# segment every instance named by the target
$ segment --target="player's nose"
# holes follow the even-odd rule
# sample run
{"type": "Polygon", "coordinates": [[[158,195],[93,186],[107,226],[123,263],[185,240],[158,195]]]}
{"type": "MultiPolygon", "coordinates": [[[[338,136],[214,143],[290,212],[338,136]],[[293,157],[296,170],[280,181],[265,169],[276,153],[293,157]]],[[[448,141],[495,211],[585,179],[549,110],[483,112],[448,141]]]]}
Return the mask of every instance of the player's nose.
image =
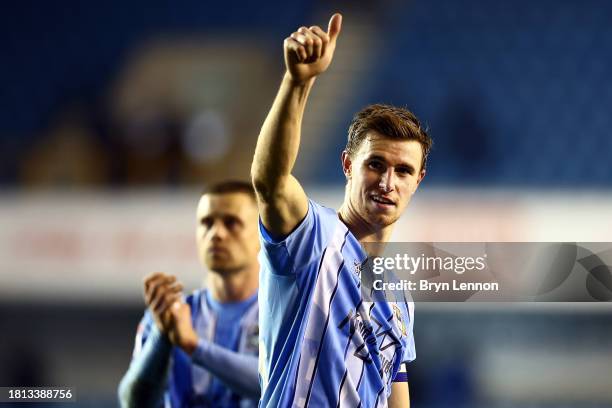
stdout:
{"type": "Polygon", "coordinates": [[[210,233],[213,240],[221,240],[225,239],[227,235],[227,231],[222,221],[215,221],[211,227],[210,233]]]}
{"type": "Polygon", "coordinates": [[[389,192],[393,191],[393,179],[394,175],[393,170],[394,169],[390,168],[385,171],[385,172],[381,174],[379,182],[379,188],[385,192],[389,192]]]}

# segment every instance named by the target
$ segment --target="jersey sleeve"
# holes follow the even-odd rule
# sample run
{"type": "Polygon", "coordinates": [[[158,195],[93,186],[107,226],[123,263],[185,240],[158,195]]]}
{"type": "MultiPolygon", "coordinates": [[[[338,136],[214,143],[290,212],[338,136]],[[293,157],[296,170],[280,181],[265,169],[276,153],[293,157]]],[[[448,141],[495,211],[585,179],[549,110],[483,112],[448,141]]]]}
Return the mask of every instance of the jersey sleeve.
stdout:
{"type": "Polygon", "coordinates": [[[262,245],[263,262],[269,263],[270,269],[274,274],[285,275],[294,274],[306,265],[318,261],[339,221],[335,211],[324,207],[309,199],[308,204],[308,211],[305,217],[289,235],[280,240],[273,239],[260,221],[259,224],[260,238],[262,245]]]}
{"type": "Polygon", "coordinates": [[[400,367],[392,381],[395,382],[408,382],[408,380],[406,364],[402,363],[400,367]]]}
{"type": "Polygon", "coordinates": [[[414,302],[409,299],[406,303],[406,311],[408,315],[407,340],[403,355],[402,363],[406,363],[414,361],[416,358],[416,350],[413,330],[414,324],[414,302]]]}
{"type": "Polygon", "coordinates": [[[142,348],[146,341],[151,331],[153,321],[150,315],[147,311],[140,321],[137,327],[132,356],[133,359],[138,356],[142,352],[142,348]]]}
{"type": "Polygon", "coordinates": [[[194,363],[204,368],[219,379],[233,391],[247,398],[259,399],[260,395],[260,388],[258,372],[258,357],[256,356],[239,353],[226,348],[222,346],[208,341],[204,339],[200,339],[192,357],[194,363]]]}
{"type": "Polygon", "coordinates": [[[161,407],[163,403],[163,396],[167,381],[171,348],[170,342],[157,329],[148,311],[140,322],[138,326],[133,354],[128,370],[120,382],[118,389],[119,402],[121,407],[141,406],[146,407],[161,407]]]}
{"type": "Polygon", "coordinates": [[[408,382],[407,369],[407,363],[414,361],[416,357],[416,350],[413,332],[414,318],[414,302],[406,300],[404,304],[405,308],[402,312],[403,318],[402,320],[407,323],[405,327],[406,332],[403,350],[402,354],[401,363],[392,381],[395,382],[408,382]]]}

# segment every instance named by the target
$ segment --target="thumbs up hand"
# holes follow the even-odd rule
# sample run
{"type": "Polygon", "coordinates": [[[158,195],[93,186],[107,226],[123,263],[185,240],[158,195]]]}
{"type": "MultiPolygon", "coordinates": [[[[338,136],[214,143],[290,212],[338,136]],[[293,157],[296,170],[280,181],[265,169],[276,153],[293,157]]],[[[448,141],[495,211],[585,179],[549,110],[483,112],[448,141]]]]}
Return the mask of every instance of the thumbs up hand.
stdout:
{"type": "Polygon", "coordinates": [[[284,53],[286,68],[293,81],[302,83],[326,71],[332,60],[335,49],[338,36],[341,30],[342,18],[341,14],[337,13],[330,18],[327,33],[318,26],[305,27],[301,27],[284,40],[284,53]]]}

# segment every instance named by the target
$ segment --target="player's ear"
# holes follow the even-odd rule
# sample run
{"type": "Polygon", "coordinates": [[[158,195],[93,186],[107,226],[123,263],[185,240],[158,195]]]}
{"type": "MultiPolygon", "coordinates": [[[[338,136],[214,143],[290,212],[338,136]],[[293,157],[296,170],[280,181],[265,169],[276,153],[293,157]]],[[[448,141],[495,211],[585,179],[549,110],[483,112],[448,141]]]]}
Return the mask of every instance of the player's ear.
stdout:
{"type": "Polygon", "coordinates": [[[417,181],[415,185],[414,190],[412,193],[416,192],[417,189],[421,182],[425,176],[426,175],[426,171],[424,168],[420,173],[418,177],[417,181]]]}
{"type": "Polygon", "coordinates": [[[351,177],[351,168],[352,162],[349,153],[345,150],[343,150],[341,155],[341,159],[343,171],[344,174],[346,179],[349,180],[351,177]]]}

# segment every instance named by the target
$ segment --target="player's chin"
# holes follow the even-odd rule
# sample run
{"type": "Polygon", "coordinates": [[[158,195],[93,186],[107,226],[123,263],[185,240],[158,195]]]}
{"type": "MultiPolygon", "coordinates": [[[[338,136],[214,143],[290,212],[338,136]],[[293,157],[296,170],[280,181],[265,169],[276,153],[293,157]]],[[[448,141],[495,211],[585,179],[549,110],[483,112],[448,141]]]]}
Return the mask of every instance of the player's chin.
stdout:
{"type": "Polygon", "coordinates": [[[219,271],[231,270],[234,266],[232,261],[226,258],[213,257],[209,257],[207,260],[207,266],[210,270],[219,271]]]}
{"type": "Polygon", "coordinates": [[[386,227],[392,224],[397,221],[398,217],[395,211],[375,211],[369,213],[370,224],[382,228],[386,227]]]}
{"type": "Polygon", "coordinates": [[[387,227],[393,224],[397,221],[398,217],[392,216],[385,216],[381,217],[378,223],[378,225],[382,228],[387,227]]]}

